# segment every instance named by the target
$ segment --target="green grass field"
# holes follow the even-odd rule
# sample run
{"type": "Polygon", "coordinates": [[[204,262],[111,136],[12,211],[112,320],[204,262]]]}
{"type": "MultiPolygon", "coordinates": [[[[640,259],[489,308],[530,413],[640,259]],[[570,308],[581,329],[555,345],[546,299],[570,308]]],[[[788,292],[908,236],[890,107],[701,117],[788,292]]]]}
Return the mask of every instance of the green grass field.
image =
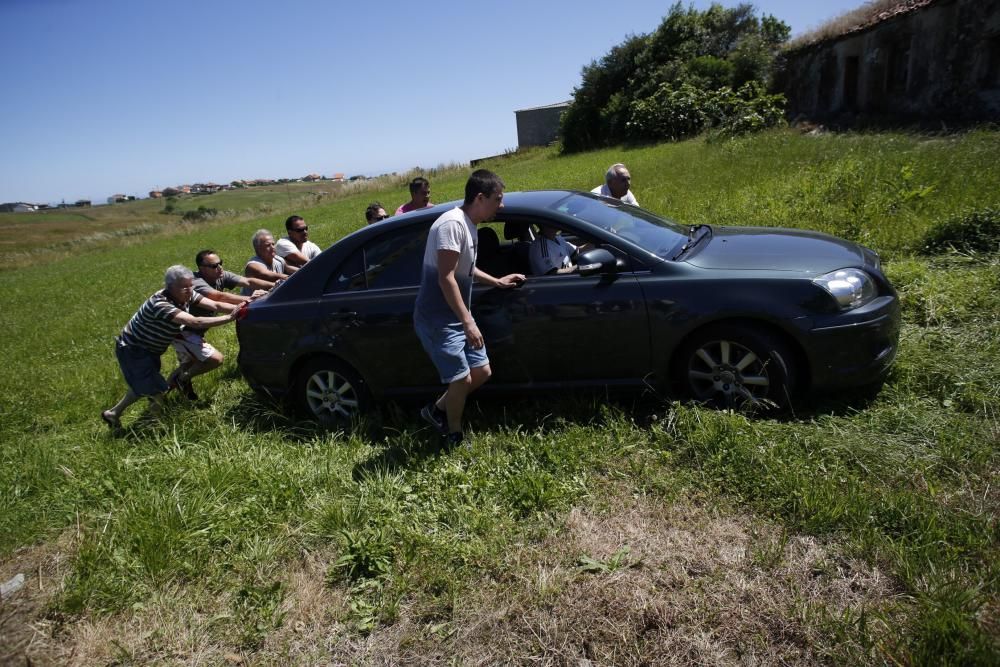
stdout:
{"type": "MultiPolygon", "coordinates": [[[[862,242],[880,252],[904,304],[900,358],[883,390],[874,398],[839,396],[812,402],[781,419],[748,418],[650,396],[636,400],[586,394],[470,406],[471,448],[443,451],[410,406],[385,405],[353,434],[326,433],[255,397],[237,372],[235,331],[225,326],[210,335],[227,357],[223,369],[196,381],[204,406],[172,400],[162,420],[148,420],[137,405],[126,417],[129,436],[113,439],[97,416],[124,392],[111,341],[171,263],[191,264],[198,249],[214,247],[232,270],[251,256],[250,237],[259,226],[277,232],[292,211],[306,216],[312,239],[324,247],[363,225],[363,209],[374,198],[392,209],[408,198],[402,180],[324,195],[276,193],[251,202],[231,192],[190,201],[234,213],[197,226],[150,210],[107,224],[140,232],[75,243],[72,224],[50,245],[9,238],[7,270],[0,273],[0,322],[5,332],[0,379],[0,583],[24,572],[26,588],[0,606],[0,662],[26,653],[35,663],[474,664],[515,662],[620,664],[996,664],[1000,659],[1000,456],[1000,253],[993,251],[920,253],[928,234],[955,218],[1000,204],[1000,131],[926,137],[903,134],[804,135],[780,131],[730,142],[693,141],[568,156],[542,149],[492,161],[510,190],[594,187],[612,161],[628,164],[642,206],[686,223],[773,225],[817,229],[862,242]]],[[[434,202],[459,198],[468,169],[442,168],[431,174],[434,202]]]]}

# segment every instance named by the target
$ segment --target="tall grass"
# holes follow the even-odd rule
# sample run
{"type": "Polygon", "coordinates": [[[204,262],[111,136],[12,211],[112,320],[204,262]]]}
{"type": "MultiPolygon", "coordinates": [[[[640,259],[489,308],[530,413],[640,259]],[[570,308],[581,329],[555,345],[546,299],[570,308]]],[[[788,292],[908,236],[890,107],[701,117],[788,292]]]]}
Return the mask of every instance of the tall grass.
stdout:
{"type": "MultiPolygon", "coordinates": [[[[317,587],[341,596],[328,602],[339,638],[314,658],[331,660],[350,640],[397,627],[408,645],[445,653],[463,650],[454,633],[483,589],[511,589],[541,576],[543,546],[559,542],[574,508],[613,514],[628,497],[679,508],[689,502],[726,516],[738,509],[781,526],[782,533],[823,539],[843,558],[858,558],[889,575],[891,597],[858,603],[798,595],[782,617],[817,646],[811,657],[838,662],[988,664],[996,659],[1000,585],[997,490],[1000,387],[1000,265],[995,254],[919,256],[925,234],[960,211],[997,205],[999,133],[983,131],[943,138],[896,134],[801,136],[785,131],[721,143],[698,141],[562,157],[543,149],[493,161],[510,190],[552,187],[592,188],[612,162],[623,161],[632,169],[636,195],[645,207],[688,223],[775,225],[819,229],[864,242],[881,252],[904,305],[900,358],[886,386],[875,400],[831,396],[783,420],[755,419],[652,399],[626,404],[587,395],[471,406],[471,448],[444,451],[405,406],[386,406],[353,434],[322,432],[252,395],[235,368],[236,342],[231,328],[214,329],[209,337],[228,357],[223,369],[197,381],[207,407],[173,401],[160,421],[130,414],[128,437],[111,439],[97,417],[123,390],[110,340],[142,300],[159,286],[163,269],[211,246],[232,270],[251,254],[249,237],[258,226],[280,231],[285,210],[251,220],[190,227],[174,236],[80,249],[77,255],[3,274],[0,319],[5,334],[0,379],[0,554],[70,534],[65,576],[48,602],[50,615],[71,621],[167,616],[189,607],[211,611],[212,619],[185,620],[213,648],[260,653],[262,661],[295,661],[287,620],[304,604],[291,571],[318,561],[317,587]]],[[[300,211],[310,223],[310,236],[324,246],[363,225],[363,207],[374,197],[390,207],[409,198],[402,177],[387,190],[360,189],[300,211]]],[[[619,543],[606,554],[564,554],[548,565],[613,582],[641,569],[619,543]]],[[[186,651],[163,635],[131,638],[102,659],[152,661],[186,651]]],[[[754,546],[747,566],[763,580],[776,578],[788,555],[786,538],[754,546]]],[[[570,578],[537,583],[530,594],[518,594],[518,613],[535,614],[582,580],[570,578]]],[[[434,201],[460,198],[467,170],[445,168],[433,175],[434,201]]],[[[695,633],[717,633],[720,614],[696,586],[685,593],[707,610],[695,633]]],[[[609,654],[656,661],[655,643],[612,646],[609,654]]],[[[756,629],[746,641],[794,647],[787,636],[756,629]]],[[[501,618],[485,617],[495,633],[515,633],[501,618]]],[[[534,638],[535,658],[555,657],[534,638]]]]}

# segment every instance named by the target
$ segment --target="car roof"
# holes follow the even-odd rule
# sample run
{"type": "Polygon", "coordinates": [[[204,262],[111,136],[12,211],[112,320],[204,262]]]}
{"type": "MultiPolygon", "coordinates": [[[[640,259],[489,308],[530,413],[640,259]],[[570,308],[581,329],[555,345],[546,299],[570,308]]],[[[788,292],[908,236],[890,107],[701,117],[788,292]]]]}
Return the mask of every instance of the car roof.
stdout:
{"type": "MultiPolygon", "coordinates": [[[[417,220],[435,219],[445,212],[461,205],[463,200],[453,200],[448,202],[390,217],[382,221],[365,226],[336,241],[333,245],[362,236],[379,235],[386,231],[407,226],[417,220]]],[[[504,212],[508,214],[529,214],[545,208],[571,194],[591,194],[572,190],[537,190],[527,191],[505,192],[503,200],[504,212]]]]}

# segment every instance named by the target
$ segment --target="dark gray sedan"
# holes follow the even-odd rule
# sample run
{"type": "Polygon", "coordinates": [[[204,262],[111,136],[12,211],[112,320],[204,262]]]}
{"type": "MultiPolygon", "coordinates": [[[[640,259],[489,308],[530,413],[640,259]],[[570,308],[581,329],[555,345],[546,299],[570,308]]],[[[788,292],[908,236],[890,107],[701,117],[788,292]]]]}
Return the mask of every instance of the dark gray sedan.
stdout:
{"type": "MultiPolygon", "coordinates": [[[[784,406],[807,392],[849,389],[878,383],[886,375],[897,350],[900,310],[896,293],[882,272],[877,254],[865,247],[824,234],[799,230],[701,225],[689,228],[612,199],[571,191],[508,192],[495,221],[480,225],[477,266],[490,274],[525,273],[529,279],[517,289],[473,288],[473,313],[485,338],[494,375],[484,390],[553,392],[581,386],[660,387],[676,395],[723,406],[784,406]],[[570,242],[581,248],[574,273],[531,275],[530,248],[543,226],[555,228],[570,242]]],[[[412,315],[428,228],[452,203],[393,218],[361,229],[333,245],[265,298],[249,305],[238,324],[239,366],[252,387],[275,396],[287,396],[309,416],[330,424],[350,419],[379,399],[408,395],[430,396],[441,390],[436,373],[413,331],[412,315]]]]}

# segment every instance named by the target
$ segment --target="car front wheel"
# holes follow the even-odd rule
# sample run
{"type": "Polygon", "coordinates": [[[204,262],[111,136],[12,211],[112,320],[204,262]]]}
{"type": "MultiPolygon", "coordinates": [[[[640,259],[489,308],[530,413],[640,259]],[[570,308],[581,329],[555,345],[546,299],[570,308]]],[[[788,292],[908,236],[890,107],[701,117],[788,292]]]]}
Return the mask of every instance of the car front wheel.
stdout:
{"type": "Polygon", "coordinates": [[[793,394],[795,375],[792,358],[785,344],[766,332],[755,328],[735,324],[714,326],[697,334],[683,346],[675,368],[675,378],[688,397],[720,407],[743,410],[764,410],[787,407],[793,394]]]}
{"type": "Polygon", "coordinates": [[[368,403],[367,394],[361,379],[352,369],[334,359],[322,358],[308,363],[299,373],[294,394],[298,408],[306,415],[329,427],[345,427],[362,414],[368,403]]]}

